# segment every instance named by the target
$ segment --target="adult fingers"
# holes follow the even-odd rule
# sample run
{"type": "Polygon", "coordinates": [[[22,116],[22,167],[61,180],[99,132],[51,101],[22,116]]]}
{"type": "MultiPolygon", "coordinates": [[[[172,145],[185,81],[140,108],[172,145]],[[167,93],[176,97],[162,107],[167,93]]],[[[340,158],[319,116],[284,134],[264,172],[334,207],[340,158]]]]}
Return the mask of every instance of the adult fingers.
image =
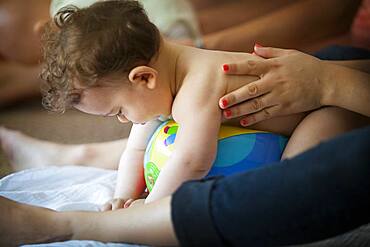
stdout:
{"type": "Polygon", "coordinates": [[[254,52],[259,56],[266,58],[273,58],[286,55],[292,52],[293,52],[293,50],[287,49],[276,48],[270,47],[264,47],[256,45],[254,47],[254,52]]]}
{"type": "Polygon", "coordinates": [[[261,59],[259,60],[250,60],[233,63],[223,64],[222,68],[225,74],[232,75],[252,75],[259,76],[265,74],[269,69],[269,62],[266,60],[261,59]]]}
{"type": "Polygon", "coordinates": [[[261,121],[269,119],[278,115],[280,111],[280,106],[276,105],[274,106],[268,107],[261,110],[257,112],[251,114],[240,120],[240,124],[244,127],[246,127],[252,125],[261,121]]]}
{"type": "Polygon", "coordinates": [[[241,104],[236,105],[231,108],[224,111],[224,117],[227,119],[233,118],[245,115],[254,113],[262,110],[265,108],[270,107],[274,105],[274,99],[271,94],[267,94],[263,95],[247,101],[241,104]]]}
{"type": "Polygon", "coordinates": [[[221,109],[225,109],[229,107],[240,103],[249,99],[251,99],[267,93],[271,90],[269,82],[269,80],[264,77],[256,81],[250,83],[223,96],[219,101],[219,105],[221,109]]]}

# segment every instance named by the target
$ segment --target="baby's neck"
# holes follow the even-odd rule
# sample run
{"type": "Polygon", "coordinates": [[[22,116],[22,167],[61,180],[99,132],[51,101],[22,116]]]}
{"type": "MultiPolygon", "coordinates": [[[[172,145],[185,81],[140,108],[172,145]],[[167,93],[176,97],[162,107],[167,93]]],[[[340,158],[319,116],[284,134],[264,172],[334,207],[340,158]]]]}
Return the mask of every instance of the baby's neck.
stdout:
{"type": "Polygon", "coordinates": [[[166,83],[170,89],[173,97],[174,98],[179,90],[185,77],[187,73],[187,66],[184,66],[184,64],[179,64],[179,57],[184,53],[188,52],[189,47],[184,46],[169,42],[162,39],[158,55],[149,65],[158,71],[158,81],[162,83],[166,83]]]}

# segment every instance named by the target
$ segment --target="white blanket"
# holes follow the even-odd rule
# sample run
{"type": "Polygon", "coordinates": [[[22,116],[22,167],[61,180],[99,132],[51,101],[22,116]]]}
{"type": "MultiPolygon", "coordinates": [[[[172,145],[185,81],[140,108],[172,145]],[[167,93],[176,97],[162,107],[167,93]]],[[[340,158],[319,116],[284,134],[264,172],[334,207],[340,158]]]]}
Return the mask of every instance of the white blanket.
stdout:
{"type": "MultiPolygon", "coordinates": [[[[109,200],[113,195],[116,178],[116,171],[86,167],[71,166],[67,167],[52,167],[31,169],[15,173],[7,176],[0,180],[0,195],[16,201],[29,204],[48,208],[60,211],[80,210],[95,211],[99,211],[99,206],[109,200]]],[[[98,246],[133,246],[125,244],[114,244],[110,243],[106,244],[94,241],[67,241],[67,242],[36,245],[31,246],[46,246],[50,247],[61,246],[77,247],[98,246]]]]}

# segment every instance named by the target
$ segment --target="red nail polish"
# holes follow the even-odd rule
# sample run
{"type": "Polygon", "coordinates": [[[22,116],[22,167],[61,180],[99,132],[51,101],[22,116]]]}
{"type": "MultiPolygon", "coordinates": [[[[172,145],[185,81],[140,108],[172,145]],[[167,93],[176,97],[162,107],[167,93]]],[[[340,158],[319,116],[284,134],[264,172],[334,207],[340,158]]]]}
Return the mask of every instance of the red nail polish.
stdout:
{"type": "Polygon", "coordinates": [[[225,99],[222,100],[222,105],[223,107],[227,107],[228,103],[229,102],[225,99]]]}
{"type": "Polygon", "coordinates": [[[249,122],[245,119],[241,121],[241,125],[244,126],[246,126],[248,123],[249,122]]]}
{"type": "Polygon", "coordinates": [[[231,110],[225,110],[225,116],[227,117],[231,117],[232,113],[231,114],[231,110]]]}
{"type": "Polygon", "coordinates": [[[261,45],[260,44],[256,42],[255,45],[255,47],[259,48],[263,46],[261,45]]]}
{"type": "Polygon", "coordinates": [[[223,67],[224,72],[230,71],[229,70],[230,68],[228,64],[224,64],[223,67]]]}

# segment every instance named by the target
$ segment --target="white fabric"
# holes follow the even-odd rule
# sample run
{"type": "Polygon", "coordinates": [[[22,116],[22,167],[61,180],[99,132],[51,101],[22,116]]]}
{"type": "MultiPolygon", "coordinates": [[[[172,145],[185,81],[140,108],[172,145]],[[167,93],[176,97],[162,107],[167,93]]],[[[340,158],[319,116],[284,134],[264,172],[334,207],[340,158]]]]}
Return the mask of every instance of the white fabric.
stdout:
{"type": "MultiPolygon", "coordinates": [[[[29,204],[48,208],[60,211],[80,210],[93,211],[98,211],[100,205],[111,199],[113,195],[117,172],[113,171],[87,167],[71,166],[67,167],[54,167],[38,168],[26,170],[9,175],[0,180],[0,195],[16,201],[29,204]]],[[[105,244],[94,241],[69,241],[61,243],[54,243],[30,246],[46,246],[50,247],[61,246],[75,247],[100,246],[133,246],[125,244],[105,244]]]]}

